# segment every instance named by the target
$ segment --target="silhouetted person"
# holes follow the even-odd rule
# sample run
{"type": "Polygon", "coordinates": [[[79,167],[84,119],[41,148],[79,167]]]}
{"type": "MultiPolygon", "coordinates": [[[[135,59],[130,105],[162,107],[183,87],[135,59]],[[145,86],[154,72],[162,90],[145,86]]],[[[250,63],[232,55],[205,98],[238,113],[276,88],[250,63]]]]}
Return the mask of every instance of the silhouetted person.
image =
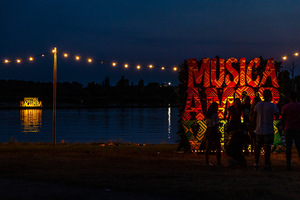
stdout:
{"type": "Polygon", "coordinates": [[[209,165],[214,165],[209,162],[209,156],[211,152],[212,148],[216,148],[216,153],[217,161],[218,165],[221,165],[221,146],[220,141],[221,135],[219,132],[218,125],[219,127],[219,120],[217,112],[218,110],[218,104],[214,102],[209,106],[209,107],[205,117],[206,122],[207,126],[206,133],[205,132],[206,140],[206,154],[205,152],[206,164],[209,165]]]}
{"type": "Polygon", "coordinates": [[[235,99],[234,105],[229,107],[228,111],[229,111],[228,119],[231,138],[227,147],[226,152],[231,158],[229,161],[230,166],[238,166],[236,165],[242,166],[246,166],[246,161],[243,154],[243,147],[245,143],[245,138],[242,132],[241,127],[241,111],[242,113],[241,102],[239,98],[235,99]]]}
{"type": "Polygon", "coordinates": [[[264,101],[258,102],[255,107],[254,110],[254,120],[256,123],[256,136],[255,159],[255,169],[257,170],[259,167],[259,159],[261,151],[261,149],[264,145],[265,155],[265,165],[264,169],[267,170],[271,170],[271,163],[270,159],[271,153],[271,145],[273,144],[274,140],[274,131],[273,122],[274,114],[276,119],[280,118],[279,117],[279,111],[276,105],[270,102],[272,99],[272,94],[270,90],[265,90],[264,89],[263,94],[264,101]]]}
{"type": "Polygon", "coordinates": [[[294,141],[298,152],[299,158],[300,156],[300,105],[297,101],[297,97],[295,92],[290,93],[290,103],[286,104],[282,109],[282,116],[281,120],[285,134],[286,148],[286,160],[287,168],[288,170],[292,170],[291,163],[291,152],[293,143],[293,139],[294,141]]]}
{"type": "Polygon", "coordinates": [[[243,119],[243,123],[245,124],[249,123],[249,118],[251,106],[251,100],[249,96],[246,96],[245,99],[244,104],[242,104],[242,109],[243,119]]]}
{"type": "Polygon", "coordinates": [[[255,96],[255,97],[252,102],[252,104],[250,110],[249,119],[251,123],[250,124],[249,131],[250,141],[251,149],[251,153],[254,152],[256,141],[256,136],[255,131],[256,127],[256,123],[254,119],[254,109],[257,103],[261,101],[260,97],[259,96],[255,96]]]}
{"type": "Polygon", "coordinates": [[[246,95],[242,104],[242,113],[243,119],[242,130],[244,134],[246,142],[244,147],[245,151],[245,154],[248,154],[248,148],[250,141],[250,136],[249,132],[250,128],[250,122],[249,118],[251,106],[251,101],[250,97],[246,95]]]}

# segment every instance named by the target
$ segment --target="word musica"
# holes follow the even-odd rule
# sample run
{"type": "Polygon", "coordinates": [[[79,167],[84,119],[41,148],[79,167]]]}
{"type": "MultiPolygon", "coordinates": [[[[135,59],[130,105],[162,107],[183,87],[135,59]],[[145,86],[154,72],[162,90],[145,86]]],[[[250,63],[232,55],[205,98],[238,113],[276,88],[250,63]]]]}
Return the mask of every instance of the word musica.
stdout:
{"type": "Polygon", "coordinates": [[[255,95],[261,95],[265,89],[272,91],[273,103],[277,104],[279,100],[279,93],[277,89],[279,86],[277,80],[274,58],[270,58],[263,67],[259,58],[255,58],[250,61],[246,67],[246,58],[241,58],[239,61],[235,58],[230,58],[227,60],[215,58],[211,59],[207,58],[202,59],[199,65],[196,59],[194,58],[188,60],[188,87],[187,92],[188,96],[186,102],[185,111],[181,118],[184,120],[204,120],[204,113],[212,102],[217,102],[219,106],[218,114],[221,119],[226,117],[226,111],[229,106],[233,104],[235,98],[242,98],[242,93],[248,95],[252,101],[255,95]],[[260,74],[254,71],[259,68],[265,68],[260,74]]]}

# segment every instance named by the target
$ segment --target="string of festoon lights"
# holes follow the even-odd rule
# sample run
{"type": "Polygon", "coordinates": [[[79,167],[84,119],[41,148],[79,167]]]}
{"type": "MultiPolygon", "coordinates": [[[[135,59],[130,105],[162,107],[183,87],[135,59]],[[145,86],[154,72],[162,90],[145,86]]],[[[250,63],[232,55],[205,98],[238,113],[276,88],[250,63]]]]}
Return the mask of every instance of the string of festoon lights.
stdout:
{"type": "MultiPolygon", "coordinates": [[[[128,63],[122,62],[113,61],[109,62],[110,61],[104,62],[103,60],[99,59],[95,59],[91,57],[84,57],[79,55],[81,54],[73,54],[66,52],[61,52],[57,51],[56,53],[60,55],[66,59],[72,59],[76,61],[80,61],[84,60],[87,63],[97,63],[101,64],[108,63],[113,67],[117,67],[120,66],[126,69],[130,68],[130,67],[134,66],[135,69],[140,70],[148,68],[149,69],[157,68],[163,71],[168,69],[172,69],[172,71],[177,71],[179,67],[175,66],[171,67],[159,65],[147,64],[149,65],[144,64],[134,65],[128,63]]],[[[7,59],[3,59],[3,63],[7,64],[10,63],[16,63],[20,64],[25,61],[33,62],[36,58],[40,57],[44,57],[52,53],[43,53],[44,54],[39,54],[34,56],[30,56],[25,58],[7,59]]],[[[54,50],[51,52],[54,53],[54,50]]]]}
{"type": "MultiPolygon", "coordinates": [[[[123,62],[112,61],[110,62],[104,62],[103,60],[99,59],[94,59],[90,57],[83,57],[78,54],[78,55],[65,52],[59,52],[57,51],[56,53],[67,59],[68,58],[74,59],[75,61],[79,61],[83,60],[87,62],[88,63],[97,63],[101,64],[108,63],[113,67],[117,67],[120,66],[126,69],[130,68],[131,64],[123,62]]],[[[42,53],[44,54],[39,54],[34,56],[30,56],[25,58],[7,59],[3,59],[3,63],[7,64],[10,63],[16,63],[20,64],[25,61],[33,62],[36,58],[40,57],[44,57],[47,55],[52,54],[50,53],[42,53]]],[[[160,66],[155,66],[151,64],[147,65],[143,64],[138,64],[140,65],[134,65],[134,66],[137,70],[141,70],[147,68],[157,68],[161,70],[172,69],[173,71],[177,71],[179,67],[175,66],[174,67],[160,66]]],[[[283,61],[285,61],[294,56],[298,57],[300,53],[296,52],[295,53],[276,58],[276,59],[280,59],[283,61]]],[[[53,54],[54,53],[53,51],[55,50],[51,50],[53,54]]]]}
{"type": "Polygon", "coordinates": [[[287,60],[289,57],[296,56],[296,57],[300,55],[298,54],[300,53],[296,52],[293,54],[287,55],[282,57],[283,60],[287,60]]]}

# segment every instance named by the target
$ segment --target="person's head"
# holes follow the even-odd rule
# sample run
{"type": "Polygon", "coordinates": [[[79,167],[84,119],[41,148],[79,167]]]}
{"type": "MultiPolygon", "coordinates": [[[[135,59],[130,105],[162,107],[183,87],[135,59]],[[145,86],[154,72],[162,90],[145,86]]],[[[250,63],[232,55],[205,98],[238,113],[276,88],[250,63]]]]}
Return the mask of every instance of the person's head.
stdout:
{"type": "Polygon", "coordinates": [[[240,107],[241,106],[241,102],[239,98],[236,98],[234,102],[234,106],[236,107],[240,107]]]}
{"type": "Polygon", "coordinates": [[[272,100],[272,94],[270,90],[265,90],[264,89],[263,94],[264,101],[269,102],[272,100]]]}
{"type": "Polygon", "coordinates": [[[297,96],[296,92],[292,92],[289,94],[289,98],[291,102],[296,102],[297,100],[297,96]]]}
{"type": "Polygon", "coordinates": [[[251,100],[249,96],[246,96],[245,100],[245,104],[246,106],[250,106],[251,104],[251,100]]]}
{"type": "Polygon", "coordinates": [[[261,101],[261,98],[259,96],[255,96],[255,98],[253,99],[251,107],[253,107],[254,108],[257,103],[261,101]]]}
{"type": "Polygon", "coordinates": [[[245,100],[247,96],[248,96],[246,91],[243,91],[242,94],[242,99],[245,100]]]}
{"type": "Polygon", "coordinates": [[[215,102],[213,102],[209,107],[206,114],[206,118],[211,118],[211,116],[213,113],[217,113],[218,109],[218,104],[215,102]]]}

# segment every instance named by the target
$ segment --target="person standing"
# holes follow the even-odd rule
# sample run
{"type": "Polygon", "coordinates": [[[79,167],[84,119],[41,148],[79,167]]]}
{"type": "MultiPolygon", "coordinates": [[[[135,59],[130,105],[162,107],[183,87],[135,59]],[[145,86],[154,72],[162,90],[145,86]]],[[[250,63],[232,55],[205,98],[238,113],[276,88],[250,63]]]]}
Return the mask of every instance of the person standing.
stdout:
{"type": "Polygon", "coordinates": [[[249,96],[246,96],[245,99],[244,104],[242,104],[242,108],[243,120],[244,126],[247,127],[247,125],[245,124],[249,123],[250,119],[249,121],[249,118],[251,107],[251,100],[249,96]]]}
{"type": "Polygon", "coordinates": [[[205,117],[206,119],[207,129],[205,134],[206,138],[206,150],[205,154],[206,162],[207,165],[213,165],[213,164],[209,162],[209,156],[213,147],[216,148],[216,152],[217,160],[218,165],[221,165],[221,146],[220,141],[221,135],[219,131],[219,120],[217,112],[218,110],[218,104],[215,102],[214,102],[210,105],[205,117]]]}
{"type": "Polygon", "coordinates": [[[273,145],[274,139],[274,130],[273,123],[274,115],[277,120],[279,117],[279,111],[276,105],[272,103],[271,102],[272,98],[272,94],[270,90],[265,90],[264,89],[263,94],[264,101],[257,103],[254,109],[254,120],[256,123],[256,135],[255,158],[255,169],[257,170],[259,167],[259,159],[261,151],[261,149],[264,145],[265,155],[265,165],[264,169],[267,170],[272,170],[270,158],[271,154],[271,145],[273,145]]]}
{"type": "Polygon", "coordinates": [[[246,161],[243,154],[243,147],[245,143],[245,138],[241,130],[241,111],[242,113],[241,103],[240,99],[236,98],[234,102],[234,105],[229,107],[229,111],[228,120],[229,124],[230,134],[231,137],[228,145],[226,148],[226,152],[229,157],[231,157],[231,159],[229,159],[229,165],[232,167],[240,166],[242,167],[246,167],[247,165],[246,161]]]}
{"type": "Polygon", "coordinates": [[[286,160],[287,168],[288,170],[292,170],[291,163],[291,152],[293,143],[293,139],[294,141],[298,152],[299,158],[300,156],[300,114],[299,116],[300,110],[300,105],[297,101],[297,96],[295,92],[291,92],[293,93],[290,93],[290,103],[286,104],[282,109],[281,120],[283,128],[285,133],[286,149],[286,160]]]}
{"type": "Polygon", "coordinates": [[[255,149],[256,139],[255,129],[256,125],[256,121],[254,119],[254,109],[257,103],[261,101],[260,97],[259,96],[255,96],[255,98],[254,98],[251,106],[249,115],[249,119],[251,123],[250,124],[249,134],[250,138],[251,152],[252,156],[253,154],[255,149]]]}
{"type": "Polygon", "coordinates": [[[251,105],[251,101],[250,97],[246,95],[244,98],[245,99],[243,104],[242,105],[242,114],[243,118],[242,131],[244,133],[245,141],[244,149],[245,151],[245,155],[247,155],[249,154],[248,147],[251,141],[250,140],[250,115],[251,105]]]}

